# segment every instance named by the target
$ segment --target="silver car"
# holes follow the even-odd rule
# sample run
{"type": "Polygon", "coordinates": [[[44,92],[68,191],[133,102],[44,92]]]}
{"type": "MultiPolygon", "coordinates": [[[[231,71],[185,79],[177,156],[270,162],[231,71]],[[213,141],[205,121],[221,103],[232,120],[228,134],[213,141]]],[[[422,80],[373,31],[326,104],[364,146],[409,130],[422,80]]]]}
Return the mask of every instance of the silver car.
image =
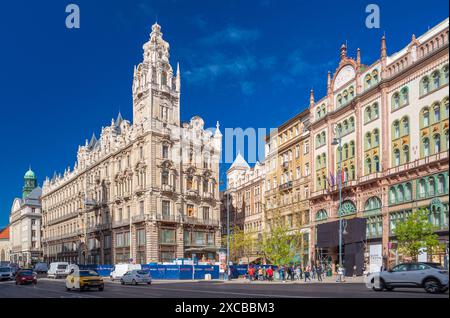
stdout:
{"type": "Polygon", "coordinates": [[[151,276],[149,271],[147,270],[134,270],[126,272],[121,279],[121,283],[122,285],[129,284],[135,285],[142,284],[146,284],[150,285],[152,282],[151,276]]]}
{"type": "Polygon", "coordinates": [[[0,281],[7,280],[12,280],[14,277],[13,269],[10,267],[6,267],[6,266],[4,267],[0,267],[0,281]]]}
{"type": "Polygon", "coordinates": [[[371,274],[370,281],[374,290],[379,291],[386,290],[390,291],[397,287],[406,288],[424,288],[427,293],[443,293],[447,291],[449,286],[449,276],[448,271],[443,269],[439,264],[420,262],[418,263],[406,263],[400,264],[387,271],[371,274]]]}

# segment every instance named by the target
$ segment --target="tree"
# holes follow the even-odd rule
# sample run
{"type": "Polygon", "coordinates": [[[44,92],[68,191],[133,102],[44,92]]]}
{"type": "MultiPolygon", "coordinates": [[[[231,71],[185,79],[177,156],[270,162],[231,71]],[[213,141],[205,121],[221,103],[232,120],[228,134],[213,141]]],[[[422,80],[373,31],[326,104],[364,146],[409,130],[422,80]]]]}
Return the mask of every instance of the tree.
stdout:
{"type": "Polygon", "coordinates": [[[271,261],[272,264],[277,266],[286,265],[290,263],[297,253],[298,250],[301,246],[302,237],[300,232],[290,233],[290,230],[279,217],[273,219],[272,225],[270,231],[264,233],[262,247],[262,251],[267,259],[271,261]]]}
{"type": "MultiPolygon", "coordinates": [[[[247,260],[248,264],[250,257],[253,252],[255,245],[255,240],[252,234],[246,232],[238,227],[235,227],[230,233],[230,259],[235,261],[244,256],[247,260]]],[[[227,236],[225,235],[222,240],[225,247],[227,244],[227,236]]]]}
{"type": "Polygon", "coordinates": [[[429,222],[429,209],[418,209],[412,213],[402,222],[396,225],[393,233],[397,238],[399,251],[404,254],[411,257],[414,261],[418,261],[418,256],[424,252],[424,250],[430,253],[435,249],[440,247],[437,234],[435,234],[436,227],[429,222]]]}

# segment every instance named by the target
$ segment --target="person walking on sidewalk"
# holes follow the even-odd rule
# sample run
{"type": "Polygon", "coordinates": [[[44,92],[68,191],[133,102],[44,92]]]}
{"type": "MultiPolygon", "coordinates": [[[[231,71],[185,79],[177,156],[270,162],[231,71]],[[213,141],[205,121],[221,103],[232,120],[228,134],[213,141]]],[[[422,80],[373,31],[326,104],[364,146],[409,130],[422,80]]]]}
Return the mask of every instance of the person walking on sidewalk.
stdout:
{"type": "Polygon", "coordinates": [[[268,281],[272,281],[273,279],[273,275],[274,273],[272,268],[271,266],[267,269],[266,273],[267,272],[268,281]]]}
{"type": "Polygon", "coordinates": [[[252,281],[254,276],[254,269],[251,265],[248,270],[248,277],[249,281],[252,281]]]}
{"type": "Polygon", "coordinates": [[[311,271],[311,267],[308,265],[305,270],[304,273],[304,278],[305,276],[304,282],[308,281],[307,280],[311,281],[310,275],[311,271]]]}
{"type": "Polygon", "coordinates": [[[323,281],[322,278],[322,266],[319,264],[317,268],[317,275],[318,281],[322,282],[323,281]]]}
{"type": "Polygon", "coordinates": [[[337,272],[337,278],[336,282],[343,282],[344,280],[344,268],[340,266],[339,265],[337,272]]]}

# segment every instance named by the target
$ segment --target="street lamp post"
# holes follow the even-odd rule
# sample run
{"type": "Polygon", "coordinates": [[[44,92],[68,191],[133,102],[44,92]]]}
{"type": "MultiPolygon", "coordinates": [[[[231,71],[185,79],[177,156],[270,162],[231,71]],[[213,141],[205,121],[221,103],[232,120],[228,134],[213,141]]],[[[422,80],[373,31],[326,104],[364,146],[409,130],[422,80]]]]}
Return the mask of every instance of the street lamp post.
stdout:
{"type": "Polygon", "coordinates": [[[227,255],[226,259],[227,263],[226,267],[227,273],[227,280],[230,280],[229,259],[230,261],[230,224],[229,205],[229,193],[227,193],[227,234],[227,255]]]}
{"type": "MultiPolygon", "coordinates": [[[[341,132],[339,129],[335,134],[334,141],[333,139],[332,145],[334,146],[338,146],[339,156],[339,161],[338,165],[339,177],[338,188],[339,186],[339,206],[338,208],[339,226],[339,269],[342,269],[342,235],[343,237],[342,225],[343,223],[341,210],[342,200],[342,147],[341,142],[342,144],[341,132]]],[[[338,273],[338,278],[339,282],[342,282],[341,274],[340,276],[338,273]]]]}

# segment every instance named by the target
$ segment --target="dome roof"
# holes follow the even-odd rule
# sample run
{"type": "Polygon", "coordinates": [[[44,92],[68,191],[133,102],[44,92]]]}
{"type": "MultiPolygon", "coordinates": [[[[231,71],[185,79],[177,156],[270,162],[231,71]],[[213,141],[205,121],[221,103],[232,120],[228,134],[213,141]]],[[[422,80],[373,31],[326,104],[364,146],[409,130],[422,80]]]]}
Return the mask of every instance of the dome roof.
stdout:
{"type": "Polygon", "coordinates": [[[35,173],[31,170],[31,168],[25,173],[24,178],[25,179],[36,179],[36,177],[35,173]]]}

